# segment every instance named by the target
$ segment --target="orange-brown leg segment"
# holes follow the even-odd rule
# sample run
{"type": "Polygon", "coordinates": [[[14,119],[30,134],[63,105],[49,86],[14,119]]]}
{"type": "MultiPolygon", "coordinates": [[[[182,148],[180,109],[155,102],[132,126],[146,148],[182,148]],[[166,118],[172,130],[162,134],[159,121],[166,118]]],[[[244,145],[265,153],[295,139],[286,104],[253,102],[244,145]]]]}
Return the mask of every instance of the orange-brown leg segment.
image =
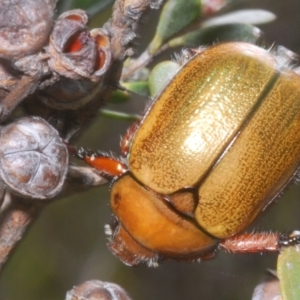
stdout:
{"type": "Polygon", "coordinates": [[[128,170],[128,169],[127,165],[123,162],[106,154],[100,153],[96,153],[88,151],[83,149],[79,149],[76,154],[77,157],[82,159],[89,165],[101,173],[102,173],[111,177],[115,177],[121,175],[128,170]]]}
{"type": "Polygon", "coordinates": [[[249,253],[272,252],[278,252],[283,247],[291,246],[296,244],[300,244],[300,232],[293,232],[292,234],[288,234],[270,233],[263,232],[261,233],[250,233],[240,234],[230,238],[224,240],[218,245],[226,251],[234,253],[249,253]]]}

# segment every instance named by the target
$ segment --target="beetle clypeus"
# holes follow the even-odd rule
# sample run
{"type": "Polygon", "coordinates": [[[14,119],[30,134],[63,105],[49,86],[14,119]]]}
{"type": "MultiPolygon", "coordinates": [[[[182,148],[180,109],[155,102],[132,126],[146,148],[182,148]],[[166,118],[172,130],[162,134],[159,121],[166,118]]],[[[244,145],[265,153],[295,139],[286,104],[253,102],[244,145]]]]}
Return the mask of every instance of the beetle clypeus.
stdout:
{"type": "Polygon", "coordinates": [[[194,260],[210,258],[214,253],[218,245],[230,251],[243,252],[278,251],[282,245],[299,242],[299,236],[291,238],[274,233],[245,234],[241,233],[280,192],[297,172],[300,159],[300,77],[290,68],[281,64],[282,59],[269,51],[247,43],[232,42],[216,45],[201,51],[189,60],[170,81],[156,98],[139,124],[130,129],[127,138],[130,143],[127,159],[120,160],[101,154],[93,154],[79,150],[78,155],[97,170],[113,179],[111,194],[111,205],[115,218],[107,229],[110,239],[108,246],[115,255],[128,265],[134,265],[144,261],[153,266],[160,259],[194,260]]]}

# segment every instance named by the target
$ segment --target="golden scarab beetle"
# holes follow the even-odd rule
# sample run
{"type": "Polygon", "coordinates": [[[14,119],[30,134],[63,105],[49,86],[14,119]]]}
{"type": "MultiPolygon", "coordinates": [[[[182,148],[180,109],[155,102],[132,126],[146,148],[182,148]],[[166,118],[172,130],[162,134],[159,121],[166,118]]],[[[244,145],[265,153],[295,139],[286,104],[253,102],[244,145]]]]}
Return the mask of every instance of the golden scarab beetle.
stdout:
{"type": "Polygon", "coordinates": [[[300,77],[291,67],[282,64],[283,58],[269,51],[247,43],[231,42],[212,46],[199,52],[184,64],[156,98],[140,122],[129,129],[126,140],[130,147],[126,158],[119,161],[104,154],[93,154],[80,150],[78,155],[100,172],[113,178],[111,193],[111,205],[115,218],[107,229],[110,239],[108,245],[112,252],[129,266],[144,262],[154,266],[159,259],[167,258],[190,261],[211,258],[219,245],[229,251],[244,252],[278,251],[283,244],[299,243],[299,236],[290,237],[272,233],[243,234],[243,231],[280,192],[297,172],[300,160],[300,77]]]}

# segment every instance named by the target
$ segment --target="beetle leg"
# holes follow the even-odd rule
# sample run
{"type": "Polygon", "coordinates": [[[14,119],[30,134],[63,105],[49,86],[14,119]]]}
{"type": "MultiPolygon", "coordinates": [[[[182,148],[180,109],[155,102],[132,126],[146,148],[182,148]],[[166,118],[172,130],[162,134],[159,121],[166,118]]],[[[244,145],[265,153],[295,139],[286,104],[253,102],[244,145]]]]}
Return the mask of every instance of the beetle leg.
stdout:
{"type": "Polygon", "coordinates": [[[158,261],[162,259],[162,256],[157,253],[147,249],[135,241],[119,222],[113,217],[110,225],[105,225],[105,232],[109,239],[107,245],[111,252],[117,257],[124,263],[129,266],[133,266],[138,264],[144,262],[150,267],[158,267],[158,261]]]}
{"type": "Polygon", "coordinates": [[[117,159],[112,156],[104,153],[98,152],[94,152],[81,148],[80,149],[76,151],[75,156],[83,160],[101,174],[101,175],[106,176],[110,179],[121,175],[128,170],[128,168],[125,162],[117,159]]]}
{"type": "Polygon", "coordinates": [[[292,233],[288,234],[281,234],[279,240],[279,244],[281,247],[285,247],[292,246],[300,244],[300,231],[293,231],[292,233]]]}
{"type": "Polygon", "coordinates": [[[232,237],[226,239],[220,242],[220,247],[229,252],[236,253],[249,253],[270,252],[275,252],[279,251],[281,247],[279,242],[280,240],[280,233],[271,233],[263,232],[261,233],[247,233],[236,235],[232,237]]]}
{"type": "Polygon", "coordinates": [[[236,253],[248,253],[271,252],[276,252],[280,251],[282,247],[292,246],[293,245],[300,244],[300,232],[296,231],[290,234],[269,233],[265,232],[259,233],[250,233],[240,234],[226,239],[220,242],[220,247],[229,252],[236,253]]]}
{"type": "Polygon", "coordinates": [[[134,135],[140,124],[141,120],[137,120],[139,121],[134,122],[127,130],[125,134],[121,139],[120,144],[121,151],[124,156],[125,156],[128,154],[131,143],[132,140],[134,135]]]}

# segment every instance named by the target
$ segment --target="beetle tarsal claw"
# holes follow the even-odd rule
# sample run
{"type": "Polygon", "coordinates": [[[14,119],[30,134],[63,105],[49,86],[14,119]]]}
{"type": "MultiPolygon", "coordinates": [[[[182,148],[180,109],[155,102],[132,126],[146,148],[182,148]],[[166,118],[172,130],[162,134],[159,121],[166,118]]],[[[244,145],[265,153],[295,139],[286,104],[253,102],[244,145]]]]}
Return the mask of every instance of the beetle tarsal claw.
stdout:
{"type": "Polygon", "coordinates": [[[300,244],[300,231],[293,231],[292,233],[286,234],[281,234],[279,240],[279,245],[282,247],[286,247],[298,245],[300,244]]]}

